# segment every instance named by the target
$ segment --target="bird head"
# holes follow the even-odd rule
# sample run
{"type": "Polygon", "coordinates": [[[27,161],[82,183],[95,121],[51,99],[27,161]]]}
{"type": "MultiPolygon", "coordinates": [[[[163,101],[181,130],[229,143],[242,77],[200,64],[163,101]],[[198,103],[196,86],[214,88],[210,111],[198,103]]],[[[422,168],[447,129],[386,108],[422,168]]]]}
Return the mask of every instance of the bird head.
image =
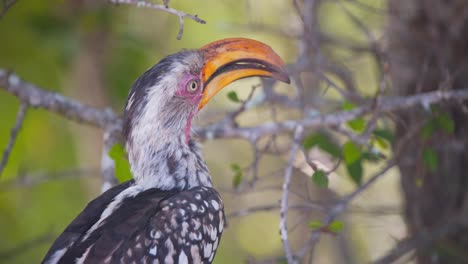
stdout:
{"type": "Polygon", "coordinates": [[[195,50],[187,50],[168,56],[147,71],[136,80],[129,94],[125,110],[124,132],[127,143],[127,149],[132,167],[138,167],[134,163],[140,163],[159,149],[167,148],[175,142],[182,147],[190,145],[191,122],[195,114],[206,105],[213,97],[217,93],[229,84],[239,79],[254,76],[267,77],[289,83],[289,78],[282,59],[267,45],[258,41],[242,38],[231,38],[213,42],[195,50]]]}

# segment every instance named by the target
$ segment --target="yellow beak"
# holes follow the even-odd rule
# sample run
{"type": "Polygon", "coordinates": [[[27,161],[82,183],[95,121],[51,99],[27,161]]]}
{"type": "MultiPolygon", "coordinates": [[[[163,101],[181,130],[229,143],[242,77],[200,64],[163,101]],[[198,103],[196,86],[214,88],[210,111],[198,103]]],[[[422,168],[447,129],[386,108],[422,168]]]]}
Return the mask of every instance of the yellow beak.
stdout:
{"type": "Polygon", "coordinates": [[[199,110],[204,107],[213,96],[226,86],[236,80],[243,78],[255,76],[268,77],[288,83],[290,82],[289,77],[282,60],[269,46],[261,42],[255,40],[243,38],[230,38],[217,41],[206,45],[198,50],[203,54],[205,63],[202,69],[201,76],[204,87],[202,98],[199,105],[199,110]]]}

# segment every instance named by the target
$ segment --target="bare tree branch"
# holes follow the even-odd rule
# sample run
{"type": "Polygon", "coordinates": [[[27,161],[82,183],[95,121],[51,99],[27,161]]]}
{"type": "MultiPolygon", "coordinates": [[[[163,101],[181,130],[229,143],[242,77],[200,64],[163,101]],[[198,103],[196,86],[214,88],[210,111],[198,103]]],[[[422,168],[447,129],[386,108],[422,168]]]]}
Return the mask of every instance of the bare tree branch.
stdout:
{"type": "MultiPolygon", "coordinates": [[[[357,206],[348,208],[348,212],[353,214],[370,215],[376,216],[389,215],[400,215],[400,209],[394,206],[379,205],[374,208],[362,208],[357,206]]],[[[280,210],[281,208],[280,204],[268,204],[262,205],[254,206],[233,211],[227,214],[227,219],[238,217],[243,217],[254,213],[271,211],[280,210]]],[[[307,210],[321,212],[327,212],[331,205],[311,201],[306,203],[293,204],[288,206],[289,210],[293,209],[302,211],[307,210]]]]}
{"type": "Polygon", "coordinates": [[[103,180],[101,188],[101,192],[103,193],[117,184],[118,184],[117,178],[115,176],[115,164],[114,160],[110,157],[109,153],[112,147],[117,143],[119,143],[120,135],[120,131],[114,131],[105,131],[103,136],[104,138],[104,143],[101,164],[101,173],[103,180]]]}
{"type": "Polygon", "coordinates": [[[177,37],[179,41],[182,37],[184,26],[184,18],[188,18],[198,23],[202,24],[206,24],[205,20],[201,19],[196,15],[190,14],[168,7],[169,1],[165,0],[163,5],[151,3],[151,2],[140,0],[108,0],[114,4],[120,4],[133,5],[139,7],[148,8],[163,11],[175,15],[179,18],[179,31],[177,37]]]}
{"type": "MultiPolygon", "coordinates": [[[[319,115],[311,117],[307,117],[301,120],[288,120],[280,122],[268,123],[251,127],[233,127],[220,122],[210,126],[203,128],[197,130],[197,135],[203,139],[224,138],[237,138],[254,139],[266,135],[293,131],[297,125],[301,125],[305,128],[326,127],[332,127],[352,120],[370,113],[373,111],[372,104],[367,104],[349,111],[340,112],[329,114],[319,115]]],[[[441,91],[436,91],[403,97],[383,97],[381,102],[380,111],[385,112],[400,110],[422,105],[428,105],[445,101],[468,100],[468,89],[457,89],[459,90],[441,91]]]]}
{"type": "Polygon", "coordinates": [[[289,242],[288,237],[287,221],[288,211],[288,206],[289,188],[292,174],[293,164],[297,154],[302,136],[303,131],[303,127],[299,125],[295,130],[291,150],[290,156],[285,172],[283,185],[282,190],[282,196],[280,210],[280,232],[281,238],[285,252],[288,263],[295,263],[292,252],[289,242]]]}
{"type": "Polygon", "coordinates": [[[367,141],[369,139],[371,134],[374,130],[377,124],[378,118],[380,115],[379,106],[381,103],[383,94],[384,94],[386,86],[386,81],[387,79],[385,70],[383,71],[381,82],[380,80],[379,88],[375,97],[374,98],[374,109],[375,109],[371,117],[363,134],[363,136],[366,140],[367,141]]]}
{"type": "Polygon", "coordinates": [[[2,5],[0,13],[0,19],[5,15],[12,6],[18,2],[18,0],[2,0],[2,5]]]}
{"type": "MultiPolygon", "coordinates": [[[[269,211],[278,210],[282,209],[281,205],[275,204],[272,204],[268,205],[262,205],[238,210],[227,214],[227,218],[236,217],[242,217],[257,212],[264,212],[269,211]]],[[[306,210],[310,210],[323,211],[325,210],[324,206],[317,204],[309,203],[305,203],[303,204],[298,204],[288,205],[288,209],[306,210]]]]}
{"type": "Polygon", "coordinates": [[[405,239],[401,241],[392,249],[385,255],[380,258],[373,263],[378,264],[387,264],[394,263],[397,261],[407,253],[415,249],[424,248],[429,246],[435,241],[455,231],[459,228],[460,222],[462,219],[466,219],[466,217],[459,217],[455,216],[446,221],[443,225],[431,229],[425,232],[421,232],[411,237],[405,239]]]}
{"type": "Polygon", "coordinates": [[[22,102],[27,103],[30,107],[37,108],[41,108],[65,117],[68,119],[88,124],[107,130],[112,130],[115,128],[121,129],[122,123],[121,119],[109,108],[103,109],[99,109],[82,103],[54,92],[50,92],[44,89],[23,81],[14,73],[9,74],[6,70],[0,68],[0,88],[17,97],[22,102]]]}
{"type": "Polygon", "coordinates": [[[13,189],[18,188],[28,188],[52,181],[64,180],[73,179],[77,179],[90,176],[98,175],[101,171],[98,169],[69,169],[71,170],[59,171],[55,172],[51,171],[34,173],[33,174],[25,173],[21,173],[15,177],[9,180],[3,181],[0,184],[0,191],[4,191],[13,189]]]}
{"type": "MultiPolygon", "coordinates": [[[[89,124],[110,131],[120,132],[122,128],[122,121],[110,108],[100,109],[83,104],[77,101],[55,93],[46,91],[29,83],[22,81],[16,74],[9,74],[4,70],[0,68],[0,88],[19,98],[20,101],[26,102],[32,107],[45,109],[63,116],[68,119],[89,124]]],[[[285,132],[292,132],[299,124],[305,128],[326,127],[333,127],[347,122],[375,111],[372,101],[350,111],[344,111],[328,114],[317,115],[299,120],[288,120],[280,122],[268,123],[250,127],[237,127],[230,123],[221,121],[203,128],[197,128],[196,135],[201,139],[228,138],[243,138],[252,141],[265,135],[277,134],[285,132]]],[[[454,89],[452,90],[441,90],[418,94],[413,96],[395,97],[382,97],[379,107],[379,112],[388,112],[406,109],[418,106],[426,106],[446,101],[455,101],[460,102],[468,100],[468,89],[454,89]]]]}
{"type": "Polygon", "coordinates": [[[3,171],[8,161],[9,156],[15,143],[18,133],[23,123],[25,115],[27,111],[28,106],[26,102],[21,102],[17,115],[15,123],[11,131],[10,138],[6,148],[3,153],[2,159],[0,165],[0,178],[1,176],[3,171]]]}

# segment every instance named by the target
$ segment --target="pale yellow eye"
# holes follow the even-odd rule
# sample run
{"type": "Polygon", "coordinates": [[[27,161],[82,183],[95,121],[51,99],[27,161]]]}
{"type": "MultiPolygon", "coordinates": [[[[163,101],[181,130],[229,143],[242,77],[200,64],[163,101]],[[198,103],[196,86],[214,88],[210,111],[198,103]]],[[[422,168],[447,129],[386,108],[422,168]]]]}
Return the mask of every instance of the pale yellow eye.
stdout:
{"type": "Polygon", "coordinates": [[[197,91],[199,87],[199,86],[198,82],[195,80],[191,80],[187,85],[187,91],[191,93],[193,93],[197,91]]]}

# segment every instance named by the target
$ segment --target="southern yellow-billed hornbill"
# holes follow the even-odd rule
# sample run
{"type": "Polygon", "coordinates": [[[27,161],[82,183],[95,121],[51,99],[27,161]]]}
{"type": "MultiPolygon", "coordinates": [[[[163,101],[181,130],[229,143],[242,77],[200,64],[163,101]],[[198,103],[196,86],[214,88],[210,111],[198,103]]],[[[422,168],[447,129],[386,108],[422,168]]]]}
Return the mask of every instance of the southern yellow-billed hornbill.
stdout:
{"type": "Polygon", "coordinates": [[[234,38],[213,42],[197,50],[187,50],[166,57],[138,78],[131,89],[125,109],[124,132],[129,160],[134,180],[119,185],[107,191],[90,203],[56,240],[44,259],[44,263],[212,263],[224,226],[223,203],[218,193],[212,187],[211,178],[198,146],[191,138],[191,122],[194,115],[220,90],[228,84],[238,79],[253,76],[262,76],[290,82],[282,60],[269,46],[255,40],[234,38]]]}

